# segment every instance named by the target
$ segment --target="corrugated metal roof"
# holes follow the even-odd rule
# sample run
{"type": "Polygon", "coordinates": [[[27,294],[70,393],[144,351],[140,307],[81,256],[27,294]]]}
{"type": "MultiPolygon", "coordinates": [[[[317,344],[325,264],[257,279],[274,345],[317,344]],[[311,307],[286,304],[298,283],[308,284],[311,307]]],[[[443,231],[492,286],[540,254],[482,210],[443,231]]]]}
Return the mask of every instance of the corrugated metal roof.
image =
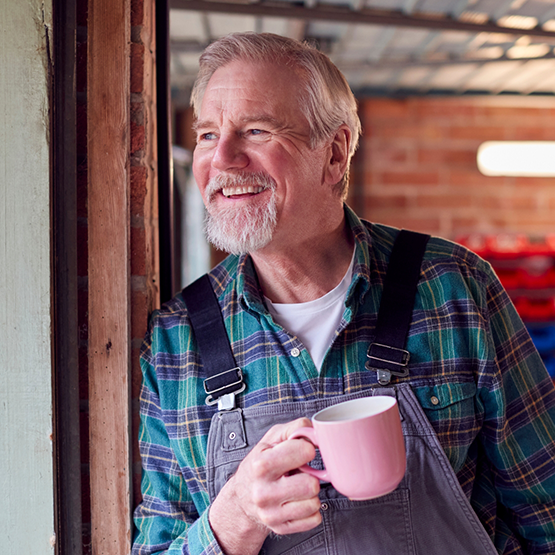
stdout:
{"type": "Polygon", "coordinates": [[[214,2],[207,0],[170,0],[171,80],[174,99],[186,103],[198,66],[198,57],[207,44],[226,34],[238,31],[272,32],[296,38],[314,41],[343,71],[356,94],[377,95],[434,94],[486,94],[555,95],[555,0],[303,0],[280,0],[268,1],[230,0],[214,2]]]}

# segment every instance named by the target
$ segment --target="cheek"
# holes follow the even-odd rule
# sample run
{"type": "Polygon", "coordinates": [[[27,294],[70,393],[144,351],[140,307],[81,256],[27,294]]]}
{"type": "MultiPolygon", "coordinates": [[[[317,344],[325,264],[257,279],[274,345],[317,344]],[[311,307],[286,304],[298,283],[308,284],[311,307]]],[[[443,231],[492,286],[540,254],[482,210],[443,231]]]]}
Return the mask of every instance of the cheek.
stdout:
{"type": "Polygon", "coordinates": [[[275,149],[271,152],[266,152],[261,155],[252,157],[255,166],[259,166],[269,173],[276,181],[285,180],[295,180],[301,178],[307,171],[307,162],[303,157],[282,149],[275,149]]]}
{"type": "Polygon", "coordinates": [[[192,168],[194,176],[198,186],[202,192],[206,186],[209,180],[210,163],[209,158],[205,153],[199,152],[198,149],[193,152],[193,159],[192,168]]]}
{"type": "Polygon", "coordinates": [[[198,148],[200,147],[196,147],[193,151],[193,156],[192,165],[193,173],[196,174],[201,168],[203,164],[203,158],[205,158],[205,156],[203,156],[203,152],[198,148]]]}

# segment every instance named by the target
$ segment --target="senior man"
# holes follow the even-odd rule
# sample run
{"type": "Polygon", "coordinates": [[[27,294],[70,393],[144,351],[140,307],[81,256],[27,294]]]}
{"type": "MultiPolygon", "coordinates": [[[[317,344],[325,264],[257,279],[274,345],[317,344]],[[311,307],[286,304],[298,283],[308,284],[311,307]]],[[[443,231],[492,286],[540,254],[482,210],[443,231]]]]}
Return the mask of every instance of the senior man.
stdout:
{"type": "Polygon", "coordinates": [[[143,501],[135,512],[136,533],[133,553],[254,555],[258,554],[464,554],[555,553],[555,395],[553,385],[518,315],[488,264],[467,250],[450,242],[362,221],[345,204],[348,170],[361,131],[354,98],[343,76],[325,55],[299,42],[274,35],[245,33],[227,36],[209,46],[200,58],[200,72],[192,94],[197,141],[192,168],[207,209],[206,234],[214,245],[232,254],[205,277],[153,314],[141,358],[143,373],[140,443],[143,468],[143,501]],[[315,448],[305,440],[286,440],[318,410],[339,401],[376,394],[392,395],[398,399],[407,449],[407,473],[396,491],[371,501],[352,501],[310,475],[295,470],[315,457],[315,448]],[[229,350],[231,362],[217,358],[229,350]]]}

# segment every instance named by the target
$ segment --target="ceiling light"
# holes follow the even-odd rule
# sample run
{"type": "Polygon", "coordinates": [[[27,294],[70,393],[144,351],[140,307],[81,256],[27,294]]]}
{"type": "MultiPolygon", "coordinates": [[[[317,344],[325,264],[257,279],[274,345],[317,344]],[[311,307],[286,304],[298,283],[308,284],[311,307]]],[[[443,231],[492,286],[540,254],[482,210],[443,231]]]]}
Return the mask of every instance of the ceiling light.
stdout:
{"type": "Polygon", "coordinates": [[[496,23],[500,26],[518,29],[531,29],[535,28],[538,24],[538,20],[534,17],[525,16],[517,15],[508,15],[500,18],[496,23]]]}
{"type": "Polygon", "coordinates": [[[522,176],[545,177],[555,177],[555,142],[545,141],[488,141],[479,146],[477,157],[477,161],[480,172],[488,176],[522,176]]]}
{"type": "Polygon", "coordinates": [[[470,23],[481,24],[485,24],[489,20],[489,16],[487,13],[467,11],[463,11],[458,18],[461,21],[470,23]]]}
{"type": "Polygon", "coordinates": [[[464,56],[469,58],[488,59],[495,59],[499,58],[503,56],[504,52],[503,48],[499,46],[493,46],[491,47],[484,47],[474,51],[470,51],[464,56]]]}
{"type": "Polygon", "coordinates": [[[533,58],[537,58],[545,56],[550,52],[551,48],[548,44],[535,44],[534,45],[514,46],[507,51],[507,57],[512,59],[533,58]]]}

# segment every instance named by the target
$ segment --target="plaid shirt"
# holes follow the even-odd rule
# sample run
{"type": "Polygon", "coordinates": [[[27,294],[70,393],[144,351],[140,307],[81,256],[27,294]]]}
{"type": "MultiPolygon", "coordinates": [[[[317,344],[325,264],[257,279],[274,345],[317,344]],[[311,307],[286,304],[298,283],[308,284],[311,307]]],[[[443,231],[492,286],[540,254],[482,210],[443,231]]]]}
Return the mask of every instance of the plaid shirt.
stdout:
{"type": "MultiPolygon", "coordinates": [[[[466,249],[448,241],[432,237],[427,246],[407,346],[411,354],[409,377],[393,380],[408,381],[433,426],[464,491],[500,553],[555,554],[555,390],[539,356],[511,302],[488,263],[466,249]]],[[[135,511],[136,534],[133,554],[159,553],[222,554],[208,523],[209,498],[206,485],[206,446],[211,417],[217,409],[205,404],[202,365],[181,294],[153,314],[141,357],[144,379],[141,397],[141,429],[139,438],[143,468],[143,501],[135,511]]],[[[365,369],[367,350],[373,339],[380,299],[389,256],[398,230],[360,221],[348,207],[345,211],[356,241],[354,272],[337,335],[323,362],[320,376],[304,344],[274,322],[265,307],[250,256],[231,256],[210,272],[237,363],[246,376],[247,390],[238,397],[239,407],[323,398],[354,392],[377,384],[376,374],[365,369]]]]}

